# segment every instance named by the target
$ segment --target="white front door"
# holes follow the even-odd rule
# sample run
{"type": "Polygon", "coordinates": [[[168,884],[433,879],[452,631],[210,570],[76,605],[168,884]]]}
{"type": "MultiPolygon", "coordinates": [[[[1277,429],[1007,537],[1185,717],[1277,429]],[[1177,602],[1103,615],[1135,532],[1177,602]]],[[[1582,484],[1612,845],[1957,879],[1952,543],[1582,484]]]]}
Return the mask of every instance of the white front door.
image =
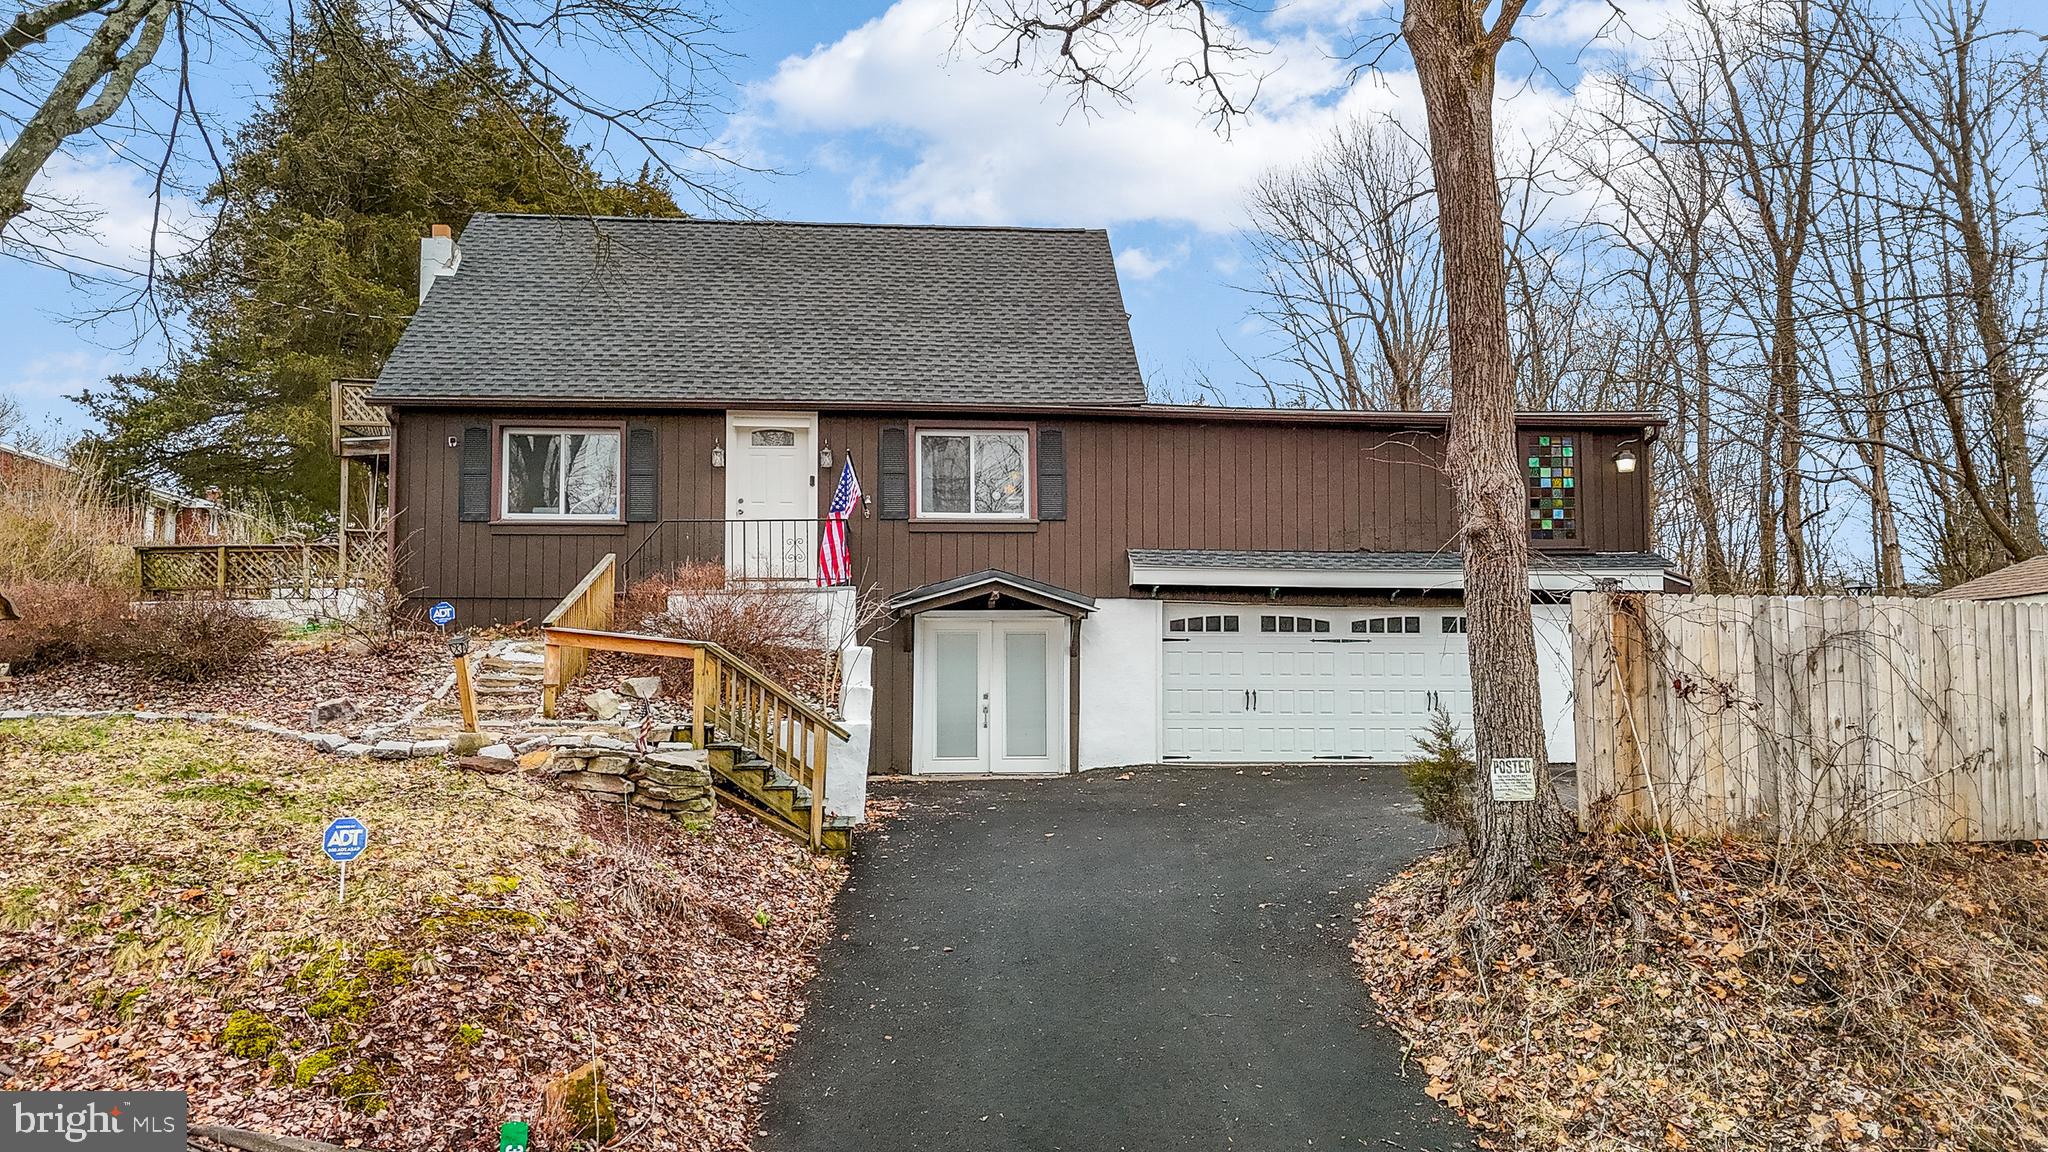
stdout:
{"type": "Polygon", "coordinates": [[[755,579],[811,580],[814,568],[817,511],[816,480],[815,415],[799,413],[733,413],[728,418],[727,503],[727,567],[731,573],[755,579]]]}
{"type": "Polygon", "coordinates": [[[917,692],[913,705],[916,722],[914,771],[921,773],[1057,773],[1066,769],[1067,686],[1065,673],[1068,621],[1064,617],[1010,614],[983,616],[930,613],[918,618],[915,651],[917,692]]]}
{"type": "Polygon", "coordinates": [[[1445,707],[1469,734],[1469,698],[1461,613],[1215,604],[1169,605],[1162,663],[1162,754],[1169,760],[1279,762],[1340,758],[1409,760],[1435,706],[1445,707]]]}

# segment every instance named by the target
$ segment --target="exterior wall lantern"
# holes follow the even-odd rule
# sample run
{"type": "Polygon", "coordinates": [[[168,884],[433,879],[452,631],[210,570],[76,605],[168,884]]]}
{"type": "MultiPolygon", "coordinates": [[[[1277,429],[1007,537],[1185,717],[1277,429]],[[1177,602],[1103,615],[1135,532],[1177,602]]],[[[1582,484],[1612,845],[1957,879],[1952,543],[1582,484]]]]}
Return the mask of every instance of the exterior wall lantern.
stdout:
{"type": "Polygon", "coordinates": [[[725,451],[721,442],[715,442],[711,454],[710,462],[713,469],[721,469],[725,467],[726,461],[725,451]]]}
{"type": "Polygon", "coordinates": [[[830,470],[833,466],[833,455],[829,441],[825,441],[821,447],[818,459],[818,465],[821,470],[830,470]]]}
{"type": "Polygon", "coordinates": [[[1637,462],[1636,457],[1630,448],[1624,446],[1616,454],[1614,458],[1615,469],[1618,473],[1627,474],[1635,472],[1637,462]]]}

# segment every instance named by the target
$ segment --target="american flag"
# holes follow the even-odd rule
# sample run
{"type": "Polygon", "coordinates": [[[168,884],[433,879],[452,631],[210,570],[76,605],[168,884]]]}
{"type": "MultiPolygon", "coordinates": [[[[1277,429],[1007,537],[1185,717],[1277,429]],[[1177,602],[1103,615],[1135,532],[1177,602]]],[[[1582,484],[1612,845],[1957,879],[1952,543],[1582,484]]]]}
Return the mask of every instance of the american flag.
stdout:
{"type": "Polygon", "coordinates": [[[846,461],[830,504],[820,537],[816,583],[821,587],[835,586],[849,582],[851,577],[846,521],[851,512],[859,503],[862,494],[850,454],[846,461]]]}

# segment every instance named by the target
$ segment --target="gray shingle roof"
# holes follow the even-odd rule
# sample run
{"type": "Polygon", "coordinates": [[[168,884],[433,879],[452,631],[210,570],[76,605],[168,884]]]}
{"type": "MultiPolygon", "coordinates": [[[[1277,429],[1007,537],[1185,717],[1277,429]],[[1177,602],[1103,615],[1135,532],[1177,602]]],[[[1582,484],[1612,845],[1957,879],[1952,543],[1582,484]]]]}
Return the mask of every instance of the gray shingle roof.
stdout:
{"type": "Polygon", "coordinates": [[[1085,613],[1093,610],[1096,603],[1093,598],[1052,584],[998,569],[987,569],[979,572],[953,577],[901,592],[886,602],[885,607],[896,611],[965,590],[1005,585],[1074,607],[1085,613]]]}
{"type": "Polygon", "coordinates": [[[1106,404],[1142,403],[1145,394],[1105,231],[628,219],[478,214],[459,238],[459,270],[437,281],[377,379],[373,400],[687,402],[1106,404]]]}
{"type": "MultiPolygon", "coordinates": [[[[1462,561],[1456,552],[1326,551],[1272,551],[1129,549],[1130,562],[1150,567],[1197,567],[1258,570],[1266,569],[1345,572],[1460,571],[1462,561]]],[[[1565,569],[1586,571],[1635,570],[1662,570],[1670,567],[1670,560],[1654,552],[1560,554],[1538,552],[1531,555],[1532,570],[1565,569]]]]}
{"type": "Polygon", "coordinates": [[[1935,593],[1938,598],[1981,600],[1996,600],[2048,594],[2048,557],[2033,557],[1935,593]]]}

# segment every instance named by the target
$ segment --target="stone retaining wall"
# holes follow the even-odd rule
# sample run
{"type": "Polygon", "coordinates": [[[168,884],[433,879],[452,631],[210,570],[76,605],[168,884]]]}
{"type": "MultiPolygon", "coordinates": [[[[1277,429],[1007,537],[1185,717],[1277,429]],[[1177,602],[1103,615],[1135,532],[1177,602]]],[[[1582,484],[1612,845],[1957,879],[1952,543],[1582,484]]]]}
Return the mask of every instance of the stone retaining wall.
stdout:
{"type": "Polygon", "coordinates": [[[617,799],[637,807],[666,814],[691,826],[709,822],[716,810],[716,800],[706,754],[703,750],[667,750],[638,753],[629,746],[623,749],[588,746],[555,747],[546,766],[558,784],[575,791],[617,799]]]}

